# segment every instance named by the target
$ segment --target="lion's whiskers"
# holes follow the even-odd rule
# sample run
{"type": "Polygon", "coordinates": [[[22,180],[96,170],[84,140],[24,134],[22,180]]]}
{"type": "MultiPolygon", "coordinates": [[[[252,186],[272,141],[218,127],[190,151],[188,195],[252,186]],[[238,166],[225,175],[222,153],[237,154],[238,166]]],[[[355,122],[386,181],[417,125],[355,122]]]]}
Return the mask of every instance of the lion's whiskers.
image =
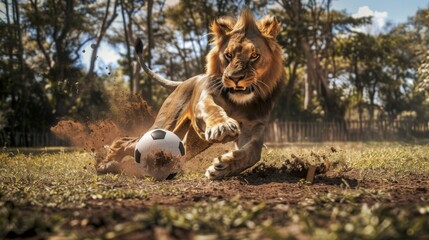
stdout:
{"type": "Polygon", "coordinates": [[[267,83],[266,85],[266,83],[262,81],[258,81],[257,84],[261,83],[262,85],[263,83],[263,87],[264,85],[267,89],[271,89],[270,88],[268,85],[267,83]]]}
{"type": "Polygon", "coordinates": [[[260,94],[260,95],[264,96],[268,94],[270,92],[270,88],[265,82],[261,81],[256,81],[258,82],[255,82],[256,89],[258,89],[260,94]],[[265,89],[262,88],[264,87],[265,89]]]}
{"type": "Polygon", "coordinates": [[[255,84],[255,91],[259,94],[257,95],[264,96],[264,92],[259,85],[255,84]]]}
{"type": "Polygon", "coordinates": [[[208,90],[213,93],[218,95],[222,91],[224,87],[221,81],[217,81],[213,84],[209,85],[209,89],[208,90]]]}

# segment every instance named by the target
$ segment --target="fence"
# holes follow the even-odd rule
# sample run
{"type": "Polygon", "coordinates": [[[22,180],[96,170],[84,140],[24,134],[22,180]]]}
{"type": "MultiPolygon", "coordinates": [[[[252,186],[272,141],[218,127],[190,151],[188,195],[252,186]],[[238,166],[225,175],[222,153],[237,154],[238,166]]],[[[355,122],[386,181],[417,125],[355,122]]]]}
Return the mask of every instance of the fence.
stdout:
{"type": "Polygon", "coordinates": [[[393,140],[417,138],[429,138],[429,122],[399,121],[354,121],[332,122],[277,122],[270,123],[266,132],[266,142],[271,143],[297,142],[308,141],[312,142],[329,141],[354,141],[377,140],[393,140]]]}
{"type": "Polygon", "coordinates": [[[0,131],[0,147],[34,147],[57,146],[70,146],[70,143],[66,140],[61,139],[56,136],[50,132],[41,133],[35,132],[24,133],[20,132],[8,132],[0,131]]]}
{"type": "MultiPolygon", "coordinates": [[[[269,124],[266,131],[265,142],[269,143],[278,144],[289,142],[304,142],[341,141],[389,140],[394,140],[418,138],[429,138],[429,122],[399,121],[354,121],[332,122],[281,122],[277,121],[269,124]]],[[[31,147],[54,146],[70,146],[70,143],[66,140],[61,139],[49,132],[45,133],[38,133],[34,132],[28,133],[23,133],[17,132],[13,133],[0,131],[0,146],[15,147],[31,147]]]]}

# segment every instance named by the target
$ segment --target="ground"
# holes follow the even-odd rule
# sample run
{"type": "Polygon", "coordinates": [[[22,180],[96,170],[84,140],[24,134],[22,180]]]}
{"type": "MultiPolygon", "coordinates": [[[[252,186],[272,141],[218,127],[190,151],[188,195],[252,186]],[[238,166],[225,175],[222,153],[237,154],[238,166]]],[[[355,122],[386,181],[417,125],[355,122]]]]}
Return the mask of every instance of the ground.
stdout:
{"type": "Polygon", "coordinates": [[[4,149],[0,156],[0,238],[103,239],[429,239],[429,146],[428,142],[412,143],[391,143],[373,142],[360,143],[288,144],[281,148],[265,147],[260,164],[239,176],[220,181],[210,181],[203,178],[204,168],[210,164],[209,155],[221,151],[226,146],[220,145],[211,153],[204,154],[183,166],[184,171],[173,180],[155,181],[149,178],[140,179],[121,175],[96,175],[93,153],[79,150],[69,151],[16,152],[19,150],[4,149]],[[319,166],[315,180],[312,184],[305,181],[306,167],[311,164],[319,166]]]}

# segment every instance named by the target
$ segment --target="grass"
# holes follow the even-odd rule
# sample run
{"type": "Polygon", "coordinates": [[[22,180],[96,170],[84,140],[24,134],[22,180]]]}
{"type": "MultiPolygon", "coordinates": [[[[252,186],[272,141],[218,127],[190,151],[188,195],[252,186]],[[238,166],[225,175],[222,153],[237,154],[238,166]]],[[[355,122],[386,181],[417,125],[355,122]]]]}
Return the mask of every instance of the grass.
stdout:
{"type": "Polygon", "coordinates": [[[429,239],[429,197],[420,197],[411,202],[398,204],[388,189],[398,184],[409,183],[402,194],[407,194],[406,189],[413,186],[414,179],[427,182],[429,171],[429,145],[410,145],[398,143],[362,143],[354,144],[332,143],[324,145],[298,145],[280,149],[265,149],[262,158],[266,165],[278,167],[301,159],[315,165],[328,159],[332,166],[330,172],[341,176],[346,173],[362,180],[363,186],[352,186],[344,176],[340,185],[328,186],[322,190],[323,184],[309,185],[303,181],[285,183],[288,189],[305,192],[305,196],[295,203],[287,199],[282,202],[263,202],[263,198],[244,196],[220,197],[215,194],[205,194],[206,190],[198,190],[198,186],[212,185],[218,188],[236,179],[212,183],[201,179],[202,173],[181,174],[175,181],[154,182],[149,178],[140,179],[119,175],[95,175],[94,156],[84,151],[29,154],[3,151],[0,155],[0,238],[37,238],[60,237],[75,239],[153,238],[165,234],[181,239],[193,238],[210,239],[255,239],[259,238],[280,239],[429,239]],[[157,199],[179,198],[189,193],[203,196],[194,201],[183,201],[182,205],[159,204],[157,199]],[[376,188],[365,186],[372,183],[382,185],[376,188]]]}
{"type": "Polygon", "coordinates": [[[339,164],[343,170],[351,169],[365,171],[381,171],[385,174],[390,175],[425,174],[429,174],[429,145],[413,145],[397,143],[387,143],[371,142],[369,143],[337,143],[313,145],[309,147],[305,146],[293,146],[281,149],[272,149],[266,150],[263,159],[268,163],[279,164],[279,159],[291,159],[291,155],[303,157],[309,162],[316,163],[321,161],[320,156],[324,156],[335,164],[339,164]],[[338,148],[334,148],[335,153],[327,146],[341,146],[338,148]]]}
{"type": "Polygon", "coordinates": [[[0,185],[3,197],[19,205],[28,205],[42,207],[53,207],[61,209],[66,208],[81,208],[85,206],[85,201],[89,199],[111,199],[144,198],[149,194],[145,190],[126,187],[137,180],[118,175],[112,175],[98,176],[94,174],[94,169],[92,165],[94,161],[92,156],[88,153],[77,152],[67,153],[62,152],[57,154],[51,154],[29,155],[21,154],[10,156],[4,153],[0,157],[0,176],[1,180],[0,185]],[[122,188],[115,188],[118,184],[122,188]]]}

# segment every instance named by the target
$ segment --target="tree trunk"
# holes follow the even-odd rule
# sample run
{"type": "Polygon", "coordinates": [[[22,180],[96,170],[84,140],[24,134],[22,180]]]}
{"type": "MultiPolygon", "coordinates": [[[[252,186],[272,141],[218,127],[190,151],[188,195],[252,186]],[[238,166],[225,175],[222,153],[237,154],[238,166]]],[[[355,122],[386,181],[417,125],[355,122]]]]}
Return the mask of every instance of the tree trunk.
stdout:
{"type": "Polygon", "coordinates": [[[51,70],[53,75],[53,79],[54,83],[57,83],[54,89],[55,115],[59,117],[66,115],[69,105],[68,107],[69,101],[68,103],[67,93],[64,92],[64,88],[67,84],[65,76],[66,76],[66,69],[69,63],[67,53],[63,50],[65,50],[64,41],[70,31],[71,23],[73,21],[74,11],[74,0],[67,0],[65,10],[64,24],[59,35],[54,33],[54,38],[56,53],[56,60],[51,70]]]}
{"type": "MultiPolygon", "coordinates": [[[[126,46],[127,51],[126,55],[127,61],[127,71],[128,69],[130,79],[129,80],[130,91],[135,93],[136,91],[133,90],[134,86],[134,77],[135,73],[134,71],[133,64],[131,56],[131,49],[130,45],[133,42],[129,35],[130,32],[126,21],[125,14],[125,5],[123,0],[121,0],[121,12],[123,24],[124,33],[126,46]]],[[[127,22],[131,22],[129,18],[127,22]]]]}
{"type": "MultiPolygon", "coordinates": [[[[154,45],[153,40],[152,18],[153,6],[154,0],[148,0],[147,3],[147,24],[148,44],[147,61],[147,65],[150,69],[151,68],[152,50],[154,45]]],[[[147,90],[147,95],[145,98],[151,106],[153,106],[152,85],[152,80],[149,76],[144,79],[146,80],[147,90]]]]}
{"type": "Polygon", "coordinates": [[[310,45],[307,40],[302,37],[300,43],[301,41],[301,46],[304,53],[306,59],[307,69],[306,99],[307,99],[308,109],[312,109],[311,102],[314,89],[316,89],[317,94],[321,96],[321,88],[323,88],[323,84],[321,83],[326,81],[322,72],[322,67],[321,67],[315,52],[311,50],[310,45]]]}
{"type": "Polygon", "coordinates": [[[307,69],[307,75],[304,75],[304,110],[308,110],[312,108],[312,103],[311,101],[313,96],[312,81],[311,81],[307,69]]]}
{"type": "MultiPolygon", "coordinates": [[[[24,49],[22,39],[21,27],[19,7],[18,2],[17,0],[12,1],[15,19],[14,18],[15,32],[16,42],[17,46],[17,50],[18,50],[16,55],[18,59],[19,68],[18,70],[19,74],[18,78],[23,85],[23,89],[24,88],[30,87],[30,82],[29,84],[27,77],[26,79],[25,67],[25,63],[23,57],[24,53],[24,49]]],[[[26,133],[27,129],[27,123],[29,119],[23,114],[23,116],[19,116],[19,117],[22,121],[21,132],[22,132],[26,133]]],[[[29,96],[28,91],[22,91],[23,108],[27,110],[28,100],[29,102],[28,97],[29,96]]]]}
{"type": "MultiPolygon", "coordinates": [[[[334,96],[329,88],[327,74],[321,65],[321,61],[318,56],[320,52],[311,48],[310,41],[313,37],[313,41],[316,42],[320,40],[315,36],[311,35],[304,23],[303,19],[308,16],[304,16],[305,12],[302,6],[301,0],[282,0],[280,3],[287,13],[295,26],[299,31],[298,36],[299,40],[299,44],[303,52],[306,62],[307,71],[306,100],[304,104],[306,108],[312,110],[311,101],[311,95],[313,94],[313,90],[316,89],[318,95],[320,100],[319,101],[325,112],[325,116],[333,119],[338,118],[343,118],[341,108],[334,98],[334,96]]],[[[317,24],[318,18],[321,13],[320,7],[316,7],[317,3],[314,1],[312,6],[313,8],[311,14],[312,21],[317,24]]],[[[324,4],[330,4],[330,0],[328,2],[324,4]]]]}
{"type": "Polygon", "coordinates": [[[297,74],[298,64],[299,63],[295,62],[292,67],[291,73],[289,75],[289,80],[286,87],[286,101],[285,105],[286,119],[288,120],[290,117],[290,109],[292,101],[293,93],[297,78],[297,74]]]}

